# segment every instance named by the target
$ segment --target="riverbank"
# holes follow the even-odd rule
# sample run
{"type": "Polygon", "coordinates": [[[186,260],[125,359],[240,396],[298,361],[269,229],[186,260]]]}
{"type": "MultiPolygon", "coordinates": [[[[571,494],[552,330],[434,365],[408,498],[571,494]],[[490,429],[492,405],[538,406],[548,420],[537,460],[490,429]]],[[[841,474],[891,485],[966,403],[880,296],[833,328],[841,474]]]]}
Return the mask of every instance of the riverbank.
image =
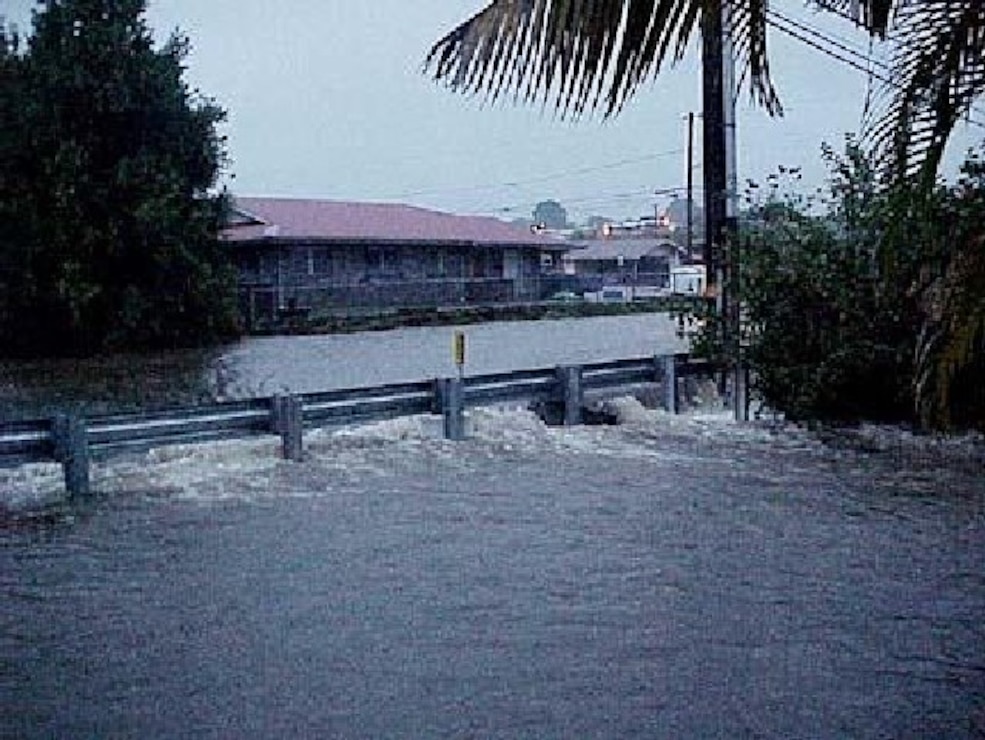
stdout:
{"type": "Polygon", "coordinates": [[[248,334],[254,336],[328,334],[343,334],[414,327],[469,325],[495,322],[549,320],[658,313],[678,314],[686,310],[693,300],[685,297],[669,297],[629,303],[552,302],[429,308],[408,308],[368,313],[350,313],[334,315],[312,315],[300,311],[282,314],[280,319],[254,327],[248,334]]]}

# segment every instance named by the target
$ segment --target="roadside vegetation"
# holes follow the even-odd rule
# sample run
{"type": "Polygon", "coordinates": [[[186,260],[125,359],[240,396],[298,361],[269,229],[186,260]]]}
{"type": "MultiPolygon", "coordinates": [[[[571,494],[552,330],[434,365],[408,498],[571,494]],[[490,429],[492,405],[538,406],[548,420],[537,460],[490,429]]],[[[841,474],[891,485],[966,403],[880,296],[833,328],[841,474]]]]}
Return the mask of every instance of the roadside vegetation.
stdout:
{"type": "MultiPolygon", "coordinates": [[[[768,186],[755,196],[741,237],[715,246],[733,257],[740,251],[740,272],[728,288],[741,304],[745,359],[753,366],[757,387],[769,404],[796,420],[904,420],[925,429],[985,428],[985,169],[980,155],[970,156],[958,181],[948,186],[938,179],[940,162],[954,128],[985,92],[985,21],[980,0],[810,0],[809,6],[854,20],[888,56],[889,72],[873,76],[861,146],[850,140],[846,153],[825,152],[832,170],[829,199],[820,205],[768,186]]],[[[717,33],[724,5],[720,0],[601,0],[588,4],[538,0],[490,0],[488,5],[435,43],[426,62],[435,79],[462,93],[548,104],[562,116],[617,115],[645,81],[678,62],[698,33],[717,33]]],[[[767,40],[771,16],[767,0],[739,0],[729,3],[731,47],[738,50],[738,74],[757,103],[772,115],[783,112],[780,96],[773,83],[767,40]]],[[[735,337],[723,341],[722,323],[710,305],[704,306],[698,348],[731,363],[739,360],[735,337]]]]}
{"type": "MultiPolygon", "coordinates": [[[[905,423],[936,430],[985,427],[985,164],[980,153],[970,153],[956,184],[927,186],[910,180],[881,185],[873,163],[850,139],[844,153],[824,151],[830,167],[829,191],[820,197],[800,194],[793,176],[781,172],[762,188],[752,182],[746,192],[748,204],[738,238],[740,268],[741,358],[753,372],[755,389],[769,406],[799,421],[851,422],[868,420],[905,423]]],[[[721,320],[708,304],[698,313],[706,321],[696,349],[726,362],[735,361],[736,347],[721,344],[721,320]]]]}
{"type": "Polygon", "coordinates": [[[35,11],[33,33],[25,39],[0,26],[0,349],[1,356],[90,355],[110,350],[185,346],[208,343],[237,331],[234,272],[222,260],[217,237],[227,199],[214,188],[225,157],[224,142],[216,128],[226,114],[183,80],[189,39],[177,34],[157,49],[144,19],[145,0],[47,0],[35,11]]]}

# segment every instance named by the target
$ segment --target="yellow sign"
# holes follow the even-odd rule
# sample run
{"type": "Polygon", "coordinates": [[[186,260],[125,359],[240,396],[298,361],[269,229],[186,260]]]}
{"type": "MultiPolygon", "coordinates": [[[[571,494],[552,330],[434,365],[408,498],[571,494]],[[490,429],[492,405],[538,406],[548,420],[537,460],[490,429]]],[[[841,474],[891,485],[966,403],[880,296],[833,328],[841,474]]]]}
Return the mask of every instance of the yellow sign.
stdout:
{"type": "Polygon", "coordinates": [[[454,363],[460,367],[465,365],[465,336],[464,332],[456,331],[454,337],[453,349],[454,363]]]}

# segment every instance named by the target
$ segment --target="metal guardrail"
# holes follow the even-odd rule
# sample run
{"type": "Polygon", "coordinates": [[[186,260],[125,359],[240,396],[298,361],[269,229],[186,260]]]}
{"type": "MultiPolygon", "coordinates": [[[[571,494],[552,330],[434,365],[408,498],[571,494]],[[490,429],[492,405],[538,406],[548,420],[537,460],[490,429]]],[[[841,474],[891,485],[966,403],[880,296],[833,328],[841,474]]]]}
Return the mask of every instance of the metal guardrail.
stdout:
{"type": "Polygon", "coordinates": [[[44,461],[52,459],[54,452],[52,440],[52,421],[47,420],[32,420],[4,423],[0,424],[0,464],[9,461],[15,464],[44,461]]]}
{"type": "Polygon", "coordinates": [[[580,423],[585,391],[663,381],[666,409],[677,412],[678,394],[676,379],[688,375],[713,373],[715,366],[680,354],[441,379],[296,395],[283,395],[200,406],[94,416],[87,419],[62,415],[49,419],[0,422],[0,468],[45,461],[61,462],[65,471],[66,486],[71,494],[88,492],[88,461],[165,445],[273,435],[282,437],[284,458],[301,459],[303,429],[368,422],[420,414],[442,414],[445,435],[449,439],[464,439],[464,408],[519,400],[559,403],[566,424],[580,423]]]}
{"type": "Polygon", "coordinates": [[[435,410],[435,381],[421,381],[414,383],[406,383],[314,393],[300,396],[303,412],[303,422],[310,428],[340,424],[380,421],[401,416],[431,413],[435,410]]]}

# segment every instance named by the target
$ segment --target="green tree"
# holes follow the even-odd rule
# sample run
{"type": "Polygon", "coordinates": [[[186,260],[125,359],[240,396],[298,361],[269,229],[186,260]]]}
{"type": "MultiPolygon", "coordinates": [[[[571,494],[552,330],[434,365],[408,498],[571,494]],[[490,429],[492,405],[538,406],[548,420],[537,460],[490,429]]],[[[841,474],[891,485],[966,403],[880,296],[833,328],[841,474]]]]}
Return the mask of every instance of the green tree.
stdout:
{"type": "MultiPolygon", "coordinates": [[[[878,186],[874,164],[851,140],[844,154],[824,150],[831,173],[829,195],[822,204],[811,203],[774,181],[763,196],[761,188],[751,188],[752,204],[743,218],[740,296],[743,306],[745,358],[754,371],[758,388],[768,404],[797,420],[871,420],[912,422],[931,429],[985,428],[985,291],[981,225],[985,220],[985,169],[976,155],[969,158],[962,181],[951,187],[940,184],[930,189],[905,181],[888,188],[878,186]]],[[[702,338],[709,352],[718,334],[712,329],[702,338]]]]}
{"type": "Polygon", "coordinates": [[[910,421],[914,418],[911,396],[912,361],[918,312],[918,298],[898,288],[912,284],[914,268],[922,254],[919,240],[893,246],[891,254],[894,267],[890,275],[888,241],[882,238],[888,228],[895,228],[890,203],[900,197],[876,188],[872,163],[851,144],[844,155],[825,150],[832,176],[823,214],[818,216],[805,201],[774,179],[764,196],[758,188],[741,227],[740,297],[743,309],[745,360],[754,371],[757,388],[769,405],[796,419],[910,421]]]}
{"type": "Polygon", "coordinates": [[[548,200],[537,203],[532,213],[534,223],[540,225],[553,229],[563,229],[567,227],[567,212],[559,202],[555,200],[548,200]]]}
{"type": "MultiPolygon", "coordinates": [[[[975,427],[985,432],[985,271],[985,162],[981,151],[968,156],[958,183],[947,192],[947,197],[933,199],[934,208],[914,227],[935,231],[937,249],[931,251],[931,259],[921,259],[919,275],[913,284],[913,292],[920,300],[920,328],[914,355],[914,400],[919,421],[924,427],[943,429],[975,427]]],[[[901,239],[913,238],[912,234],[900,234],[901,239]]]]}
{"type": "Polygon", "coordinates": [[[214,102],[189,89],[183,78],[188,39],[176,34],[158,50],[144,20],[145,0],[47,0],[34,15],[34,30],[22,51],[17,38],[5,33],[0,51],[2,131],[0,142],[0,340],[6,354],[88,354],[114,348],[190,345],[213,341],[236,330],[234,274],[221,257],[217,236],[226,208],[226,195],[213,191],[224,159],[224,142],[215,129],[225,115],[214,102]]]}

